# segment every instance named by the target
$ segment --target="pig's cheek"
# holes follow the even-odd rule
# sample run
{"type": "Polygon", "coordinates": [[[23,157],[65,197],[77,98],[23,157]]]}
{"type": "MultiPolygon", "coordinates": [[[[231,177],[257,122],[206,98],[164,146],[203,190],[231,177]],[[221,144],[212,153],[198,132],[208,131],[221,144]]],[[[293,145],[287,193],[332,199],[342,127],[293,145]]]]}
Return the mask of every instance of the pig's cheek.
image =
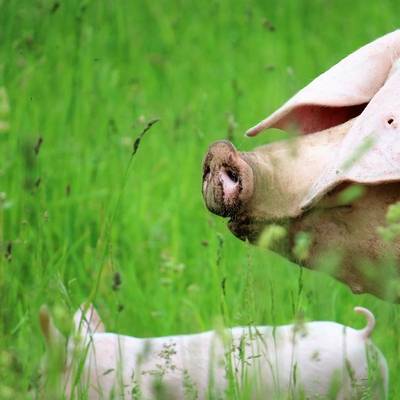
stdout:
{"type": "Polygon", "coordinates": [[[324,254],[331,255],[333,250],[338,256],[342,256],[347,249],[349,237],[349,229],[344,218],[339,218],[337,212],[316,210],[308,215],[292,222],[290,226],[289,233],[291,240],[291,249],[295,246],[296,237],[298,233],[303,232],[310,234],[311,238],[311,244],[309,250],[309,256],[306,261],[305,264],[313,268],[316,266],[315,264],[323,259],[324,254]]]}

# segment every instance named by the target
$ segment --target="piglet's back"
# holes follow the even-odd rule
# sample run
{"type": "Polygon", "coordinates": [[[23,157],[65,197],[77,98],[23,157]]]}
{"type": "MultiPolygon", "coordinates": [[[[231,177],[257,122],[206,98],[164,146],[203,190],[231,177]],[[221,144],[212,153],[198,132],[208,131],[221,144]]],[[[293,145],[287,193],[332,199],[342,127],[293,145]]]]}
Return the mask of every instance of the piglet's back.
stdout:
{"type": "Polygon", "coordinates": [[[293,352],[290,361],[282,360],[281,371],[296,373],[298,385],[302,385],[302,382],[313,382],[308,387],[307,391],[316,395],[324,396],[328,395],[327,389],[337,388],[337,399],[353,398],[355,389],[360,396],[371,388],[378,393],[376,398],[382,399],[386,398],[388,379],[388,372],[386,360],[370,339],[375,323],[375,318],[369,310],[356,306],[355,311],[366,316],[367,324],[363,329],[356,329],[333,322],[312,322],[302,325],[294,325],[288,328],[291,332],[292,342],[289,346],[293,352]],[[377,371],[376,382],[372,382],[368,371],[369,367],[377,371]],[[354,382],[359,386],[355,388],[354,382]]]}

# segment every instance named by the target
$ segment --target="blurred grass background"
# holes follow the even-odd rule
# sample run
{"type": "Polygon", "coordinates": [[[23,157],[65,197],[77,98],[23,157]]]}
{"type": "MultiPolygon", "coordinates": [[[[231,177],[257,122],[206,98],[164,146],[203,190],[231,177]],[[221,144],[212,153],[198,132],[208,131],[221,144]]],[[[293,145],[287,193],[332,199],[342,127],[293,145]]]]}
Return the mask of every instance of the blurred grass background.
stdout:
{"type": "Polygon", "coordinates": [[[27,399],[27,389],[37,384],[37,370],[44,348],[37,317],[41,303],[52,305],[60,326],[67,332],[70,314],[91,295],[109,330],[136,336],[151,336],[195,332],[212,328],[221,319],[227,325],[250,324],[282,324],[291,322],[300,313],[308,320],[333,320],[359,328],[366,323],[352,312],[354,305],[367,305],[376,315],[378,324],[373,338],[387,358],[391,374],[391,399],[400,398],[399,307],[367,295],[355,296],[345,286],[320,273],[304,271],[275,254],[251,247],[232,236],[222,220],[208,213],[201,199],[201,162],[208,145],[216,139],[229,138],[244,151],[279,137],[277,133],[246,140],[242,133],[273,110],[307,82],[358,47],[397,27],[400,4],[395,1],[368,2],[284,0],[271,2],[250,0],[193,2],[183,1],[14,1],[0,0],[0,84],[1,90],[0,125],[0,398],[27,399]],[[153,118],[161,119],[146,133],[135,156],[130,163],[133,141],[153,118]]]}

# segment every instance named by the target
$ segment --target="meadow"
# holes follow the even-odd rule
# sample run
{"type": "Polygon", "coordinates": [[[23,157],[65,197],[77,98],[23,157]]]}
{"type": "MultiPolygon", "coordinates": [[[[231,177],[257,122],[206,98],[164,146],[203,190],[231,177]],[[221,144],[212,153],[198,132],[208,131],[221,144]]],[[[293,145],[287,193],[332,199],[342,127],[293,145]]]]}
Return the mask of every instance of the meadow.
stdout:
{"type": "Polygon", "coordinates": [[[38,382],[38,368],[45,344],[39,330],[38,314],[41,304],[48,304],[60,329],[67,334],[72,313],[83,301],[93,301],[109,330],[140,337],[199,332],[223,324],[227,326],[246,324],[288,324],[300,316],[306,320],[332,320],[358,328],[366,323],[352,311],[355,305],[364,305],[374,312],[378,323],[372,338],[388,359],[390,371],[390,399],[400,398],[400,365],[400,307],[367,295],[354,295],[347,287],[322,273],[308,271],[267,250],[239,241],[229,232],[224,221],[205,210],[201,194],[201,162],[209,144],[218,139],[228,138],[244,151],[283,136],[278,132],[263,134],[254,139],[245,138],[243,133],[321,72],[358,47],[397,27],[400,7],[397,1],[368,2],[339,0],[223,1],[94,1],[0,0],[0,399],[25,399],[38,382]],[[136,138],[153,121],[159,120],[150,127],[134,148],[136,138]]]}

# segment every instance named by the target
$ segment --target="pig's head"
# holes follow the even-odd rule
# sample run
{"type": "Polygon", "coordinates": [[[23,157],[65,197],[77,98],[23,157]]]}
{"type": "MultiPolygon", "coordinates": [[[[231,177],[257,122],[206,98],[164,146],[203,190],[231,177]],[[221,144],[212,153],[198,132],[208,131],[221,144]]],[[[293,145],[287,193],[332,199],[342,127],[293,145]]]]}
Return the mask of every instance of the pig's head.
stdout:
{"type": "Polygon", "coordinates": [[[395,31],[363,47],[340,62],[309,84],[272,115],[247,132],[250,137],[269,127],[284,129],[295,127],[301,135],[293,139],[260,147],[251,152],[240,152],[228,141],[219,141],[210,146],[203,163],[203,195],[206,205],[211,212],[229,219],[228,227],[240,239],[256,242],[266,226],[272,223],[285,225],[289,234],[285,245],[288,255],[298,232],[305,231],[311,234],[312,239],[307,266],[313,267],[322,254],[331,249],[338,249],[342,256],[341,268],[333,275],[346,283],[356,292],[369,292],[384,297],[385,282],[376,275],[367,274],[358,267],[359,260],[376,261],[392,248],[400,257],[400,241],[388,246],[377,234],[377,227],[385,224],[385,216],[388,205],[400,200],[400,73],[397,60],[400,54],[400,31],[395,31]],[[363,186],[365,194],[350,204],[341,200],[340,192],[353,182],[363,186]]]}
{"type": "Polygon", "coordinates": [[[307,195],[314,183],[328,166],[333,154],[337,151],[339,146],[353,121],[349,121],[341,126],[321,132],[315,137],[305,136],[260,147],[251,152],[240,152],[228,141],[219,141],[211,145],[205,157],[203,165],[203,195],[206,205],[210,211],[220,216],[229,218],[228,226],[233,233],[241,239],[256,242],[259,236],[266,226],[272,223],[278,223],[287,225],[291,221],[297,220],[306,213],[302,206],[302,201],[307,195]]]}

